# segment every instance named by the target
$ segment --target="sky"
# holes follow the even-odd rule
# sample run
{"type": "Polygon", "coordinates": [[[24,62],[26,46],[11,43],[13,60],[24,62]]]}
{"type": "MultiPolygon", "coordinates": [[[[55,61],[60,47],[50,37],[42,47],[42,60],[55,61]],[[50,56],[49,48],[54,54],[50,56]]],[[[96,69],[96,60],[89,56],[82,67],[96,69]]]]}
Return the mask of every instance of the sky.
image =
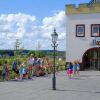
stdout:
{"type": "Polygon", "coordinates": [[[66,22],[65,9],[65,5],[68,4],[74,4],[77,6],[81,3],[87,3],[91,0],[0,0],[0,49],[14,49],[16,39],[19,39],[20,43],[20,48],[22,48],[30,50],[34,50],[38,49],[45,50],[51,50],[53,49],[51,45],[52,43],[51,35],[53,32],[55,26],[56,31],[58,34],[58,42],[57,40],[58,45],[57,49],[60,51],[65,50],[66,48],[66,40],[65,42],[66,36],[66,22]]]}

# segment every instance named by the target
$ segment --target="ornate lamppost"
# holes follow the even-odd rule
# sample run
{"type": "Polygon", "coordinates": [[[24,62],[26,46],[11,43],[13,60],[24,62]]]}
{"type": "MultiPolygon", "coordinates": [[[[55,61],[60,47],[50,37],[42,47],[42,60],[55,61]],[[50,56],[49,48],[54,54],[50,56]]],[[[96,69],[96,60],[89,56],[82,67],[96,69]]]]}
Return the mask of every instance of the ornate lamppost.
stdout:
{"type": "Polygon", "coordinates": [[[55,51],[57,50],[55,50],[58,45],[57,43],[58,35],[56,32],[56,29],[54,27],[54,31],[52,35],[51,33],[52,39],[52,46],[54,49],[54,59],[53,72],[52,85],[53,90],[56,90],[56,82],[55,69],[55,51]]]}

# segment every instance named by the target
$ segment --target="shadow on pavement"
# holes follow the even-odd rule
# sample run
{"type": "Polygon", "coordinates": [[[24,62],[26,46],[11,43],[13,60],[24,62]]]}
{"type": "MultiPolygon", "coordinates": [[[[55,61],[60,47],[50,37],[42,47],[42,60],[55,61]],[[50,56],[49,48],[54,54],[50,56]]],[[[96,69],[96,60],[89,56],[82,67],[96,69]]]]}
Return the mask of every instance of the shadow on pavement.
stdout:
{"type": "Polygon", "coordinates": [[[100,93],[100,91],[95,91],[97,92],[93,91],[88,91],[82,90],[84,91],[80,90],[71,90],[59,89],[54,90],[57,91],[61,92],[60,91],[62,92],[64,91],[71,92],[79,92],[92,93],[100,93]]]}

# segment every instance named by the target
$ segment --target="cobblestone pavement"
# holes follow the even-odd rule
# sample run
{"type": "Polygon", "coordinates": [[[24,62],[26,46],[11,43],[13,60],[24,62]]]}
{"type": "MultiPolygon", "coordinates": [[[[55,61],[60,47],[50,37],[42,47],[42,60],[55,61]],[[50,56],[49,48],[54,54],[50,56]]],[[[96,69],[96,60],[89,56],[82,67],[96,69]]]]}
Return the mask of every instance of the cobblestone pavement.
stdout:
{"type": "Polygon", "coordinates": [[[14,81],[10,81],[0,82],[0,100],[100,100],[100,72],[98,71],[84,71],[80,72],[80,77],[76,77],[69,79],[68,78],[66,75],[66,74],[65,70],[64,72],[60,72],[56,74],[56,84],[57,90],[52,90],[52,75],[48,75],[44,77],[33,77],[33,79],[32,80],[14,81]]]}

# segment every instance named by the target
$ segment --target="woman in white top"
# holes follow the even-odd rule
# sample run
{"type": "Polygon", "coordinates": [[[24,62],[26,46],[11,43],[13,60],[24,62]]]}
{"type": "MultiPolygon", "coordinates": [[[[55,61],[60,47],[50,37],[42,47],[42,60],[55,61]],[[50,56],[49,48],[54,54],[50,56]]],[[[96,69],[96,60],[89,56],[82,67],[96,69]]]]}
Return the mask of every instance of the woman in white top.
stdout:
{"type": "Polygon", "coordinates": [[[29,66],[28,70],[30,75],[32,76],[33,75],[33,71],[34,59],[32,55],[28,58],[28,66],[29,66]]]}

